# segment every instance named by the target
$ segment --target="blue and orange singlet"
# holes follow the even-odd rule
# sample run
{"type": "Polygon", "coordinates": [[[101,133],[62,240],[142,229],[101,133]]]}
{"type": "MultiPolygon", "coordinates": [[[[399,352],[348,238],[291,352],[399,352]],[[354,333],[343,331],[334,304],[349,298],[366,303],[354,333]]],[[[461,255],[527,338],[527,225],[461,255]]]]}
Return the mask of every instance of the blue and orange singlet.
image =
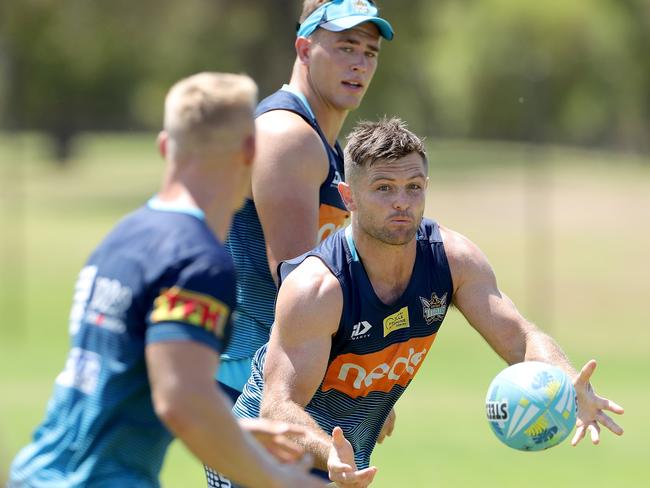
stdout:
{"type": "Polygon", "coordinates": [[[71,348],[62,372],[57,376],[45,419],[34,432],[32,442],[18,453],[12,464],[8,486],[12,488],[64,487],[69,488],[158,487],[161,465],[172,436],[156,415],[152,403],[144,348],[151,343],[171,341],[189,341],[201,343],[219,353],[227,340],[231,311],[235,305],[235,272],[231,257],[206,224],[199,209],[174,209],[153,198],[149,205],[124,218],[97,248],[81,271],[75,287],[69,325],[71,348]]]}
{"type": "MultiPolygon", "coordinates": [[[[343,308],[338,330],[332,339],[331,350],[325,375],[321,384],[305,409],[328,435],[338,424],[354,448],[356,465],[361,469],[368,466],[371,454],[382,426],[391,409],[412,380],[430,349],[452,300],[452,279],[439,228],[435,222],[424,218],[418,230],[416,258],[410,282],[402,295],[394,304],[386,305],[376,295],[356,250],[349,227],[340,231],[313,250],[300,257],[282,264],[281,274],[283,278],[309,256],[315,256],[322,260],[339,282],[343,293],[343,308]]],[[[255,353],[252,374],[233,410],[239,417],[258,417],[263,388],[263,371],[267,345],[255,353]]],[[[309,324],[294,324],[303,327],[309,324]]]]}
{"type": "MultiPolygon", "coordinates": [[[[228,360],[235,360],[252,357],[256,350],[268,341],[270,328],[274,318],[274,306],[277,293],[277,288],[270,272],[266,251],[266,244],[254,200],[248,199],[241,210],[235,215],[226,244],[234,259],[238,277],[237,286],[237,312],[233,320],[233,327],[231,340],[222,358],[228,360]]],[[[322,141],[329,160],[329,170],[326,180],[321,184],[319,192],[319,222],[318,243],[347,224],[348,213],[336,187],[344,175],[342,150],[337,142],[333,149],[329,144],[318,124],[304,96],[285,85],[284,87],[260,102],[256,110],[256,117],[273,110],[286,110],[300,115],[317,133],[322,141]]],[[[221,369],[224,374],[228,366],[225,362],[221,369]]]]}

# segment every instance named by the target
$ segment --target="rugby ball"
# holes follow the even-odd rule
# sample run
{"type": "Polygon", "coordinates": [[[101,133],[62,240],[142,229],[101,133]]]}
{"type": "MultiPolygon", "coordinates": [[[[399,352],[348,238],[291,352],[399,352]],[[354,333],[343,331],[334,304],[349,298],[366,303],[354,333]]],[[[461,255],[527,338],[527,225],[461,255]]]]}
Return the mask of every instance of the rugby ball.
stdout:
{"type": "Polygon", "coordinates": [[[535,451],[547,449],[559,444],[572,433],[576,420],[576,395],[571,379],[559,368],[546,363],[534,361],[526,361],[508,367],[499,373],[490,384],[486,398],[486,411],[488,423],[498,439],[509,447],[524,451],[535,451]]]}

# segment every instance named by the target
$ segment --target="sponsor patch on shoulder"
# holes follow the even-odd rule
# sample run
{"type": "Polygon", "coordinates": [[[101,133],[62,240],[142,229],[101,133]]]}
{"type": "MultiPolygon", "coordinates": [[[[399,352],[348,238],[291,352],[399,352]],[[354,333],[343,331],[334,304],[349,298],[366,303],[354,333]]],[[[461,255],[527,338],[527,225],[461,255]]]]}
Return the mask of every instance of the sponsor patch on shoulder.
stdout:
{"type": "Polygon", "coordinates": [[[223,336],[224,329],[230,314],[230,308],[224,303],[209,295],[186,290],[179,287],[174,287],[163,290],[154,303],[154,309],[151,315],[151,323],[172,322],[179,322],[203,328],[219,337],[223,336]]]}

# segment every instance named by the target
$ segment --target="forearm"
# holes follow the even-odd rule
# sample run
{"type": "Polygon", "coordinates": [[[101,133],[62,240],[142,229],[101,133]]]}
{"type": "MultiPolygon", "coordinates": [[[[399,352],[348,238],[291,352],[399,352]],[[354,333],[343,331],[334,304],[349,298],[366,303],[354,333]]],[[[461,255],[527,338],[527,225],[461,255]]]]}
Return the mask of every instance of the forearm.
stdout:
{"type": "Polygon", "coordinates": [[[177,438],[181,440],[195,456],[205,464],[220,472],[240,484],[251,487],[270,487],[277,483],[277,465],[273,459],[254,439],[250,434],[241,430],[235,418],[231,413],[228,401],[221,393],[214,390],[206,392],[182,392],[183,401],[178,410],[180,414],[163,417],[164,421],[177,438]]]}
{"type": "Polygon", "coordinates": [[[529,361],[540,361],[555,365],[564,371],[573,379],[577,374],[577,372],[564,352],[556,341],[552,337],[538,329],[537,327],[532,326],[525,336],[525,351],[524,360],[529,361]]]}
{"type": "Polygon", "coordinates": [[[315,468],[327,471],[327,463],[332,441],[331,436],[322,430],[310,414],[305,411],[303,407],[292,401],[288,400],[277,401],[275,402],[266,400],[262,403],[260,415],[262,418],[266,418],[304,426],[307,430],[307,435],[295,441],[314,457],[314,466],[315,468]]]}

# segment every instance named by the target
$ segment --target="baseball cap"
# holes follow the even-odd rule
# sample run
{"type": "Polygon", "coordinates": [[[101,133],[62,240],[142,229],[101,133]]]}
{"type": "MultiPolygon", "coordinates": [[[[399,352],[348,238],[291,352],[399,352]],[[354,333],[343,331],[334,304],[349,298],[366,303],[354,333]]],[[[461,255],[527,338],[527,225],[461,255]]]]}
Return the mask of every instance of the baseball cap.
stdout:
{"type": "Polygon", "coordinates": [[[297,34],[298,37],[308,37],[319,27],[330,31],[337,32],[351,28],[365,22],[371,22],[376,25],[382,37],[390,41],[394,36],[394,32],[392,27],[388,21],[379,17],[377,8],[371,0],[332,0],[323,4],[308,16],[299,27],[297,34]]]}

